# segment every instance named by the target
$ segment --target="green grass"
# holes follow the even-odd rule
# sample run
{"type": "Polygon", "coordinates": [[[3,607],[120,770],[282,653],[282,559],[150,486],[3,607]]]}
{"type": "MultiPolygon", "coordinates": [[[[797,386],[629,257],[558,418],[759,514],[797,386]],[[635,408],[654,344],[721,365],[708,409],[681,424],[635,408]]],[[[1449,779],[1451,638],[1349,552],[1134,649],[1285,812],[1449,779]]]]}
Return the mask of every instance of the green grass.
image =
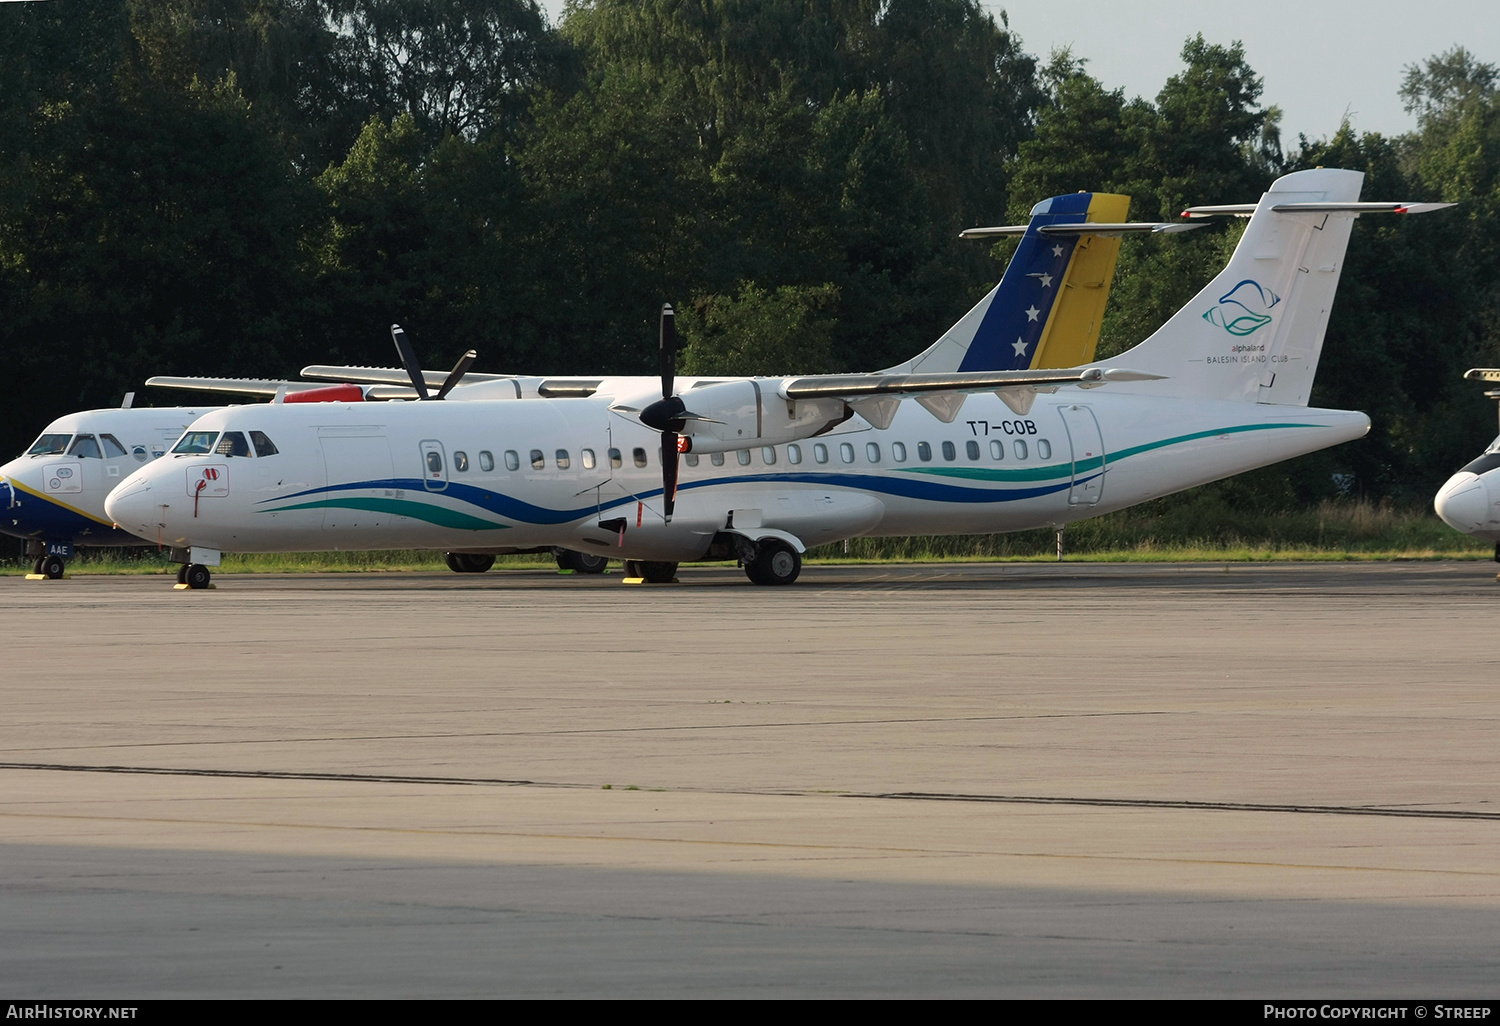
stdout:
{"type": "MultiPolygon", "coordinates": [[[[1073,524],[1064,532],[1066,560],[1109,562],[1212,562],[1488,559],[1494,545],[1453,531],[1428,510],[1363,501],[1327,502],[1301,510],[1243,512],[1230,508],[1219,495],[1205,494],[1198,498],[1162,500],[1073,524]]],[[[854,539],[809,550],[808,561],[825,563],[985,561],[1055,561],[1056,537],[1051,528],[1007,534],[854,539]]],[[[216,574],[265,573],[331,573],[447,570],[440,552],[424,550],[247,555],[227,553],[216,574]]],[[[86,550],[70,564],[70,573],[174,575],[177,567],[155,548],[86,550]]],[[[556,569],[550,555],[498,556],[496,569],[556,569]]],[[[29,561],[14,558],[0,562],[0,574],[19,575],[29,570],[29,561]]]]}

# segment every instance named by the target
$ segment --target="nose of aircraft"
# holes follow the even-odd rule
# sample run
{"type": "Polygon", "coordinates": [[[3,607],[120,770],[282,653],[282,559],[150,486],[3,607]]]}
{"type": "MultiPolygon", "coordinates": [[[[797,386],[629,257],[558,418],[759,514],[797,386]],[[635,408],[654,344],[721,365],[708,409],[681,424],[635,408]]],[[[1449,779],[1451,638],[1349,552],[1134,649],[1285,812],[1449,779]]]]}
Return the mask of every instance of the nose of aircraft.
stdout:
{"type": "Polygon", "coordinates": [[[150,476],[143,472],[138,472],[110,492],[105,501],[105,511],[112,521],[126,530],[139,535],[144,531],[148,535],[154,534],[161,519],[162,509],[153,500],[153,484],[150,476]]]}
{"type": "Polygon", "coordinates": [[[1455,529],[1465,533],[1473,533],[1483,528],[1489,521],[1491,505],[1489,491],[1482,477],[1466,472],[1462,472],[1451,477],[1436,496],[1434,502],[1435,511],[1444,522],[1455,529]]]}

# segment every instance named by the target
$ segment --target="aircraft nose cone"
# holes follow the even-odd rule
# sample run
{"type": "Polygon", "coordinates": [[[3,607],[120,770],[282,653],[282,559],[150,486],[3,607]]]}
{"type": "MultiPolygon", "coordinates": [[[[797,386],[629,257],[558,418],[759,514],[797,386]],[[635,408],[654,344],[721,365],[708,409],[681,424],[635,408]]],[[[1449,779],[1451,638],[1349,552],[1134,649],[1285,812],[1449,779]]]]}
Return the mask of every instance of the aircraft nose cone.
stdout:
{"type": "Polygon", "coordinates": [[[1491,504],[1488,489],[1481,478],[1471,473],[1461,473],[1451,477],[1434,499],[1434,508],[1440,518],[1451,527],[1465,533],[1473,533],[1481,529],[1489,520],[1491,504]]]}
{"type": "Polygon", "coordinates": [[[161,511],[152,501],[152,486],[149,480],[138,478],[128,479],[110,493],[105,500],[105,511],[112,521],[127,530],[137,533],[144,529],[154,530],[161,511]]]}

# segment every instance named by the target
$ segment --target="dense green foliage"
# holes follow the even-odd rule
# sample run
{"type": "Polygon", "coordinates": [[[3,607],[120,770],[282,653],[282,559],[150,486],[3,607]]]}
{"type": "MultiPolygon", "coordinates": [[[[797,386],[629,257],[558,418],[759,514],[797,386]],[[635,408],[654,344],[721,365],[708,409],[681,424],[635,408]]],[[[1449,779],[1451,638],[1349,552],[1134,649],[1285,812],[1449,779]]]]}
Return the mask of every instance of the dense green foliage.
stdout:
{"type": "MultiPolygon", "coordinates": [[[[1185,204],[1252,201],[1278,173],[1321,164],[1367,171],[1366,197],[1457,200],[1458,209],[1412,222],[1361,220],[1351,247],[1313,401],[1372,413],[1370,438],[1214,487],[1212,501],[1257,510],[1318,502],[1339,491],[1418,502],[1493,435],[1493,407],[1459,373],[1500,359],[1500,101],[1496,68],[1459,49],[1414,63],[1396,89],[1419,117],[1419,131],[1394,140],[1340,126],[1288,148],[1239,45],[1186,39],[1182,67],[1153,99],[1130,98],[1091,77],[1077,54],[1038,59],[974,0],[599,0],[571,3],[560,27],[549,26],[533,0],[72,0],[0,6],[0,349],[10,386],[0,410],[0,452],[17,452],[54,415],[117,401],[153,373],[284,376],[311,362],[391,363],[388,324],[406,325],[429,366],[446,366],[466,347],[479,349],[481,371],[647,372],[653,368],[656,307],[669,299],[683,312],[684,368],[709,373],[875,369],[907,358],[938,335],[996,280],[1008,251],[958,241],[958,228],[1021,217],[1037,199],[1077,189],[1129,192],[1135,217],[1171,216],[1185,204]]],[[[1190,236],[1125,244],[1101,349],[1115,353],[1142,339],[1217,270],[1238,235],[1234,225],[1190,236]]]]}

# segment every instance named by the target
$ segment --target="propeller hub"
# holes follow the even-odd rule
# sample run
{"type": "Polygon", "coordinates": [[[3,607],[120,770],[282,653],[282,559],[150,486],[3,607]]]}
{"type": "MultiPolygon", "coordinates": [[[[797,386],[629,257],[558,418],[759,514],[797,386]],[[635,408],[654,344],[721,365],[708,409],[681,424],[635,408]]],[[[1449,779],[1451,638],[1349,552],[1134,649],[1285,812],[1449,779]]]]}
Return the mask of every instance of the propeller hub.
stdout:
{"type": "Polygon", "coordinates": [[[681,431],[686,424],[683,415],[686,411],[685,403],[679,396],[672,395],[651,404],[641,411],[638,419],[647,427],[660,432],[670,431],[675,432],[681,431]]]}

